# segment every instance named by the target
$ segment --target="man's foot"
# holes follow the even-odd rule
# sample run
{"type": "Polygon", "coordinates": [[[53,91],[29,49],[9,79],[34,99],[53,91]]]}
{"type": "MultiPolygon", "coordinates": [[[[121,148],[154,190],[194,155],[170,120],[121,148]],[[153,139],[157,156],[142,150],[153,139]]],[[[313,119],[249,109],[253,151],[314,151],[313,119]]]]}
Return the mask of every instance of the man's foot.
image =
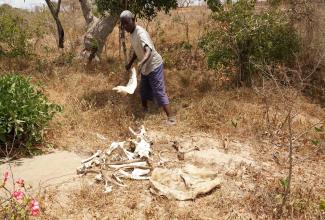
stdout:
{"type": "Polygon", "coordinates": [[[168,117],[168,118],[166,122],[167,125],[176,125],[177,123],[176,116],[172,116],[168,117]]]}

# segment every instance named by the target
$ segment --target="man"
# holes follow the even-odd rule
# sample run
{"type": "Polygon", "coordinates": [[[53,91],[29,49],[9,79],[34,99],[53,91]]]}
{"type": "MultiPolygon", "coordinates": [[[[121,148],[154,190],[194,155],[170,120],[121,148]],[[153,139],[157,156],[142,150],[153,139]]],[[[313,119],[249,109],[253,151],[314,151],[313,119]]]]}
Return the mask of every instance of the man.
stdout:
{"type": "Polygon", "coordinates": [[[146,113],[148,110],[148,100],[156,100],[160,106],[162,106],[168,118],[167,121],[168,124],[176,124],[176,118],[171,112],[169,105],[169,100],[165,90],[165,86],[163,68],[163,62],[162,58],[158,53],[155,48],[153,43],[147,31],[135,23],[135,17],[132,12],[126,10],[121,13],[120,17],[123,28],[130,34],[133,51],[131,58],[128,64],[125,66],[128,71],[137,57],[138,59],[138,70],[141,74],[140,91],[143,109],[146,113]]]}

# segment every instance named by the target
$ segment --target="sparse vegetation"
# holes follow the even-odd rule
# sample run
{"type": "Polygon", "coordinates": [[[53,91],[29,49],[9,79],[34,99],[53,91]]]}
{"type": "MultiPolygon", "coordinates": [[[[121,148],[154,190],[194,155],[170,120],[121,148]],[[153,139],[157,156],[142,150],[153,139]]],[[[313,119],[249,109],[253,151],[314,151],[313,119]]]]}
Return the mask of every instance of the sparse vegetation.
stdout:
{"type": "Polygon", "coordinates": [[[0,56],[12,56],[10,57],[25,56],[29,54],[30,45],[28,41],[30,38],[30,34],[27,21],[20,16],[12,12],[11,7],[0,7],[0,56]]]}
{"type": "MultiPolygon", "coordinates": [[[[138,219],[206,219],[274,219],[323,219],[325,214],[324,207],[324,114],[324,103],[317,104],[318,97],[322,96],[324,67],[324,25],[320,18],[324,18],[325,3],[317,3],[309,15],[320,11],[317,20],[320,24],[310,37],[305,29],[316,20],[294,20],[292,14],[286,14],[286,9],[291,7],[288,1],[278,1],[271,8],[268,4],[242,0],[235,4],[226,4],[225,8],[215,1],[217,8],[212,11],[206,7],[189,7],[170,10],[168,15],[160,11],[150,20],[138,18],[137,22],[148,30],[154,41],[157,51],[164,57],[167,90],[172,106],[177,112],[178,125],[171,127],[162,126],[162,116],[154,104],[149,106],[150,112],[143,117],[138,91],[133,96],[123,97],[111,90],[114,86],[125,83],[127,75],[124,70],[124,62],[119,54],[119,27],[114,28],[102,51],[101,60],[87,65],[78,56],[83,49],[82,37],[86,27],[79,2],[62,2],[60,19],[65,30],[65,49],[57,49],[57,32],[49,11],[43,9],[23,17],[33,31],[37,27],[41,33],[32,37],[34,55],[27,59],[1,57],[0,64],[1,79],[5,79],[4,89],[0,89],[0,107],[5,102],[17,110],[17,117],[12,120],[11,114],[16,111],[0,109],[0,120],[6,139],[2,139],[1,146],[10,146],[16,130],[15,142],[19,140],[29,143],[27,137],[21,130],[39,129],[28,146],[35,146],[40,137],[45,136],[42,146],[88,155],[99,149],[106,150],[109,142],[128,138],[128,127],[135,127],[144,124],[155,137],[161,136],[158,142],[153,138],[153,158],[160,156],[172,161],[166,163],[166,168],[181,165],[170,142],[186,137],[189,145],[214,147],[228,155],[239,152],[255,161],[251,164],[242,162],[234,167],[231,173],[224,174],[224,169],[214,168],[221,172],[217,175],[223,179],[221,188],[195,200],[181,203],[149,194],[147,182],[130,182],[127,187],[115,188],[111,194],[102,194],[102,188],[96,184],[89,186],[87,181],[83,182],[80,189],[47,188],[40,201],[43,208],[40,219],[70,218],[85,219],[97,218],[138,219]],[[14,81],[19,104],[11,103],[11,94],[2,92],[10,90],[14,81]],[[20,117],[25,103],[31,103],[30,111],[34,117],[20,117]],[[53,114],[61,109],[57,106],[48,103],[59,103],[65,110],[53,118],[53,114]],[[234,80],[239,79],[249,86],[234,86],[234,80]],[[27,91],[31,91],[36,100],[28,101],[27,91]],[[2,74],[18,70],[21,74],[12,76],[2,74]],[[37,81],[44,85],[41,89],[30,84],[37,81]],[[40,124],[47,125],[46,134],[42,134],[40,124]],[[42,120],[36,122],[37,116],[42,116],[42,120]]],[[[119,1],[99,1],[104,9],[114,3],[119,1]]],[[[92,48],[98,50],[98,41],[89,41],[92,48]]],[[[295,8],[304,6],[295,3],[295,8]]],[[[119,10],[126,5],[118,5],[119,10]]]]}

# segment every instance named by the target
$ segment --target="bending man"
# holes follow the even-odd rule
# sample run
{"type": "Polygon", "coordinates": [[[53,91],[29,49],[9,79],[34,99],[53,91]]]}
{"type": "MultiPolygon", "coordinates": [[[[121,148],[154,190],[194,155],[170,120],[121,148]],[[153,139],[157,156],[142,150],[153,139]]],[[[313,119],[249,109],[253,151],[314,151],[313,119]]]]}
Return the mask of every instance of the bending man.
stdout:
{"type": "Polygon", "coordinates": [[[155,99],[160,106],[162,106],[168,118],[167,123],[170,124],[176,124],[176,118],[171,112],[169,105],[169,100],[165,88],[164,76],[163,69],[163,62],[162,58],[159,54],[155,49],[154,45],[147,31],[135,23],[135,16],[130,11],[126,10],[121,13],[120,17],[123,28],[130,34],[133,53],[129,62],[126,66],[126,69],[129,70],[137,57],[139,61],[138,64],[138,70],[141,74],[140,91],[143,109],[146,113],[148,110],[148,100],[152,100],[155,99]]]}

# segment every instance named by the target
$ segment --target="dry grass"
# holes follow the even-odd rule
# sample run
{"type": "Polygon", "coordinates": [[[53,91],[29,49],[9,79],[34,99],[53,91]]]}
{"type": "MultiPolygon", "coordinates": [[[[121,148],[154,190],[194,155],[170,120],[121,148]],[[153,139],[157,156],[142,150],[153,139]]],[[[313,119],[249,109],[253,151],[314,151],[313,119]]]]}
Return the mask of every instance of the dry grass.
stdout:
{"type": "MultiPolygon", "coordinates": [[[[114,190],[112,194],[103,197],[101,186],[88,188],[84,185],[78,190],[71,193],[73,203],[59,211],[47,210],[42,218],[54,219],[59,216],[73,216],[102,219],[106,216],[113,219],[214,219],[218,218],[239,219],[257,218],[268,219],[275,217],[275,210],[279,204],[278,198],[282,191],[279,182],[280,177],[285,177],[287,136],[285,126],[278,135],[271,135],[285,120],[285,108],[277,93],[266,93],[270,107],[269,111],[270,123],[267,122],[265,101],[259,92],[250,88],[226,88],[226,83],[206,68],[204,58],[195,44],[204,30],[203,25],[207,22],[209,12],[204,8],[191,8],[174,11],[169,15],[161,14],[149,24],[139,21],[147,27],[162,54],[167,62],[165,71],[168,91],[173,109],[177,111],[178,125],[167,129],[163,122],[164,116],[161,110],[153,105],[148,116],[142,117],[138,93],[131,97],[125,97],[112,92],[111,88],[125,81],[123,65],[118,53],[118,30],[114,31],[108,40],[101,62],[95,65],[87,66],[80,60],[68,58],[69,53],[75,55],[80,47],[83,27],[83,21],[79,10],[72,13],[79,18],[74,23],[69,14],[63,15],[63,25],[66,29],[67,48],[62,51],[56,49],[54,36],[50,34],[41,39],[36,48],[37,57],[29,61],[23,60],[0,60],[0,71],[18,71],[42,83],[45,92],[51,101],[61,104],[64,108],[64,112],[53,120],[47,134],[47,141],[53,143],[56,148],[88,153],[108,146],[95,138],[97,132],[112,140],[119,140],[128,136],[127,127],[143,124],[152,130],[158,130],[167,135],[193,134],[201,131],[220,139],[226,137],[248,143],[252,147],[256,160],[269,162],[274,166],[272,170],[247,170],[247,183],[254,183],[254,187],[246,188],[242,197],[233,199],[228,188],[187,203],[177,202],[158,197],[152,197],[147,190],[149,184],[130,182],[124,190],[114,190]],[[182,48],[180,43],[188,41],[193,47],[190,49],[182,48]],[[279,155],[280,166],[271,159],[274,153],[279,155]]],[[[317,138],[324,142],[314,131],[301,138],[295,154],[297,161],[311,155],[295,167],[292,200],[288,207],[287,217],[306,219],[322,217],[317,207],[320,199],[324,197],[324,151],[319,151],[310,141],[317,138]]],[[[325,120],[325,110],[301,95],[297,97],[295,110],[299,114],[293,126],[296,135],[302,132],[316,121],[325,120]]],[[[234,185],[242,179],[228,180],[234,185]]]]}

